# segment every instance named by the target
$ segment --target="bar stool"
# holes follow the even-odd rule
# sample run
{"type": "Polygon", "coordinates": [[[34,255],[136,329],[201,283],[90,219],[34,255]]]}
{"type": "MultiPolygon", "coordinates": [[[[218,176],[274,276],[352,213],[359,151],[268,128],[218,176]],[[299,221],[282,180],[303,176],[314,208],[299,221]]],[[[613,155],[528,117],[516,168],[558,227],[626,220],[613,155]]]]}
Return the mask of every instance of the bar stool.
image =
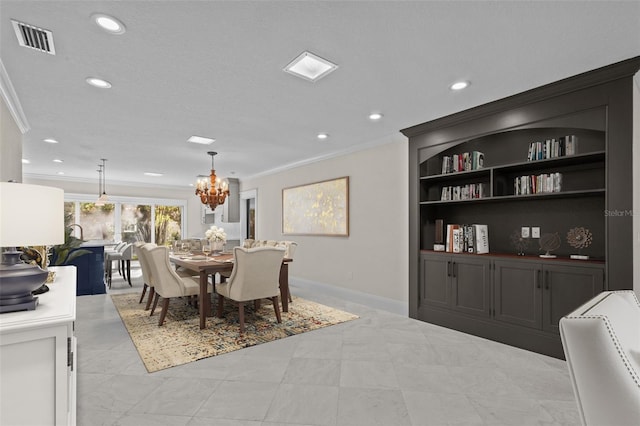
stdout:
{"type": "Polygon", "coordinates": [[[132,288],[130,266],[133,255],[133,244],[128,243],[121,247],[120,251],[114,252],[109,252],[105,253],[106,269],[108,288],[111,288],[112,279],[113,261],[118,261],[118,268],[122,270],[122,275],[132,288]]]}

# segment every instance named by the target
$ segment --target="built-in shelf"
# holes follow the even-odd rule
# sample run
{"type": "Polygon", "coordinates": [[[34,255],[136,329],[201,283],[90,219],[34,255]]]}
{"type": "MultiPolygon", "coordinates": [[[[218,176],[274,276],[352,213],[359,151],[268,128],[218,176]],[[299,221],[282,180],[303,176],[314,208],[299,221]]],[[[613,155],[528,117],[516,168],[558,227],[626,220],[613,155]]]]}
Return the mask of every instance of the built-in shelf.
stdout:
{"type": "MultiPolygon", "coordinates": [[[[409,140],[409,315],[414,318],[557,357],[563,356],[558,327],[559,319],[602,290],[630,289],[633,273],[633,225],[631,216],[613,216],[606,211],[633,211],[633,145],[634,123],[631,109],[634,104],[633,77],[640,69],[640,56],[619,63],[402,130],[409,140]],[[488,255],[432,251],[435,246],[453,248],[454,244],[446,244],[448,225],[465,225],[487,225],[488,255]],[[474,152],[482,153],[482,169],[442,173],[452,157],[474,152]],[[578,250],[570,245],[568,238],[576,227],[587,228],[593,236],[591,245],[578,250]],[[556,248],[544,247],[557,258],[539,258],[540,240],[559,242],[556,248]],[[544,156],[563,154],[563,147],[572,154],[536,160],[528,160],[533,146],[544,156]],[[541,238],[521,239],[523,228],[539,228],[541,238]],[[456,199],[475,192],[478,184],[483,186],[483,198],[456,199]],[[589,255],[589,261],[569,259],[572,254],[589,255]]],[[[451,231],[451,240],[459,240],[459,235],[451,231]]]]}

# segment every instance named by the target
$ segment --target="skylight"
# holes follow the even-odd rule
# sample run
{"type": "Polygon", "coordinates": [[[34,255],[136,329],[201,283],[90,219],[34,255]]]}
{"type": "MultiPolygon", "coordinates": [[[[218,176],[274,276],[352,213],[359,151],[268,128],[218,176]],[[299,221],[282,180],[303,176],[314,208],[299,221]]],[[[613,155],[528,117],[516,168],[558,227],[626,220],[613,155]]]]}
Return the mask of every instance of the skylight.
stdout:
{"type": "Polygon", "coordinates": [[[331,62],[309,52],[305,51],[296,58],[284,68],[284,71],[309,81],[314,82],[327,75],[339,67],[331,62]]]}
{"type": "Polygon", "coordinates": [[[215,141],[215,139],[204,137],[193,135],[186,140],[189,142],[198,144],[209,145],[215,141]]]}

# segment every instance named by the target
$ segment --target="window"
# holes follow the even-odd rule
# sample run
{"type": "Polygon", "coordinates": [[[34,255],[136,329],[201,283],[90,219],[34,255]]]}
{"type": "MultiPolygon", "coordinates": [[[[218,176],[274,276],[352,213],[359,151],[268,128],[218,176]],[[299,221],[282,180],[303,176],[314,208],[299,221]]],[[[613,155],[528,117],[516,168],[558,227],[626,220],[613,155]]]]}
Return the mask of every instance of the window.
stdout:
{"type": "MultiPolygon", "coordinates": [[[[111,242],[120,241],[133,242],[137,241],[154,242],[160,245],[168,243],[176,239],[180,239],[184,232],[183,218],[185,214],[186,200],[158,199],[142,199],[131,197],[110,197],[110,203],[103,206],[96,206],[94,202],[96,196],[80,194],[65,194],[65,225],[78,224],[83,227],[83,240],[98,240],[111,242]]],[[[80,232],[78,228],[73,231],[76,237],[80,238],[80,232]]]]}
{"type": "Polygon", "coordinates": [[[121,216],[120,221],[122,241],[131,242],[139,241],[152,242],[151,229],[151,214],[152,206],[150,205],[121,203],[121,216]]]}
{"type": "Polygon", "coordinates": [[[165,244],[169,242],[181,239],[182,219],[182,210],[181,206],[177,206],[163,205],[165,206],[155,205],[155,238],[156,244],[161,245],[165,244]]]}
{"type": "Polygon", "coordinates": [[[80,202],[80,218],[74,223],[79,223],[83,229],[83,236],[85,240],[98,240],[113,241],[115,230],[115,204],[111,203],[107,203],[102,206],[97,206],[92,202],[80,202]]]}

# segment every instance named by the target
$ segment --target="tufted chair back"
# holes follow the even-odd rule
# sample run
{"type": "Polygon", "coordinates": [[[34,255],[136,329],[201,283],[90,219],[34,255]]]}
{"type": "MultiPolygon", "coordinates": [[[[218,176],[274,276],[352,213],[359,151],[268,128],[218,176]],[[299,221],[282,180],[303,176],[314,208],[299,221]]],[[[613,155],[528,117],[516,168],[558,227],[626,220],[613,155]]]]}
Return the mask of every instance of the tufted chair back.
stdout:
{"type": "Polygon", "coordinates": [[[181,278],[172,267],[169,258],[169,251],[167,247],[159,246],[149,250],[148,263],[152,279],[152,284],[155,288],[155,292],[164,298],[181,297],[186,295],[184,286],[181,278]]]}
{"type": "Polygon", "coordinates": [[[639,424],[640,416],[640,305],[634,291],[605,291],[560,320],[560,330],[562,342],[581,419],[583,425],[624,425],[639,424]]]}
{"type": "Polygon", "coordinates": [[[228,286],[228,297],[237,301],[246,301],[274,297],[280,295],[279,284],[279,277],[284,253],[284,249],[273,247],[259,247],[250,249],[246,249],[239,247],[234,247],[234,267],[226,285],[228,286]]]}

